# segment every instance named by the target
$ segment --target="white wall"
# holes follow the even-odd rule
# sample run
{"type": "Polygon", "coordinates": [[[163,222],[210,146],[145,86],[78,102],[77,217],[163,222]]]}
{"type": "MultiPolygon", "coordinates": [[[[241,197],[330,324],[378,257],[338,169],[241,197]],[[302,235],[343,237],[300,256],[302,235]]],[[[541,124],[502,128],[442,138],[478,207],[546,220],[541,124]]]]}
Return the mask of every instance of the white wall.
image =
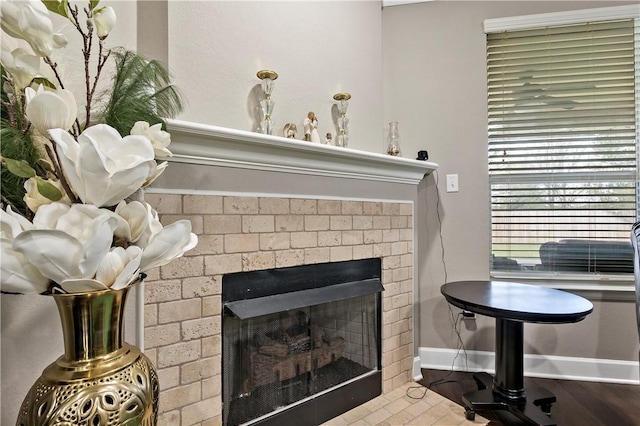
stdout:
{"type": "Polygon", "coordinates": [[[297,125],[299,140],[303,137],[302,122],[309,111],[314,111],[319,121],[319,132],[322,138],[327,131],[337,135],[332,116],[333,94],[344,91],[352,95],[347,116],[350,120],[350,147],[375,152],[382,152],[382,79],[381,4],[377,1],[305,1],[283,2],[260,1],[248,2],[226,1],[205,2],[189,1],[169,1],[169,64],[176,82],[189,103],[180,119],[245,130],[256,130],[260,117],[256,113],[257,102],[262,96],[256,72],[262,69],[274,70],[279,74],[272,97],[275,102],[274,114],[275,134],[282,135],[283,125],[291,121],[297,125]]]}

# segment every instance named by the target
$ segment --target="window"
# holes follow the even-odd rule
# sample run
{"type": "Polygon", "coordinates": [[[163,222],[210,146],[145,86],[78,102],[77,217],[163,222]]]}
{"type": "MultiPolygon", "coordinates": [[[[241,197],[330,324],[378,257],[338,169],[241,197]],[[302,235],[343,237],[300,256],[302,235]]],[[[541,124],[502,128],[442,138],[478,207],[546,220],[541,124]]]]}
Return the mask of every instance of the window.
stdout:
{"type": "Polygon", "coordinates": [[[637,187],[640,81],[640,43],[638,19],[616,19],[493,32],[487,34],[488,106],[488,159],[491,191],[492,243],[492,271],[525,271],[535,274],[589,273],[604,274],[633,273],[633,250],[630,243],[630,229],[638,216],[637,187]]]}

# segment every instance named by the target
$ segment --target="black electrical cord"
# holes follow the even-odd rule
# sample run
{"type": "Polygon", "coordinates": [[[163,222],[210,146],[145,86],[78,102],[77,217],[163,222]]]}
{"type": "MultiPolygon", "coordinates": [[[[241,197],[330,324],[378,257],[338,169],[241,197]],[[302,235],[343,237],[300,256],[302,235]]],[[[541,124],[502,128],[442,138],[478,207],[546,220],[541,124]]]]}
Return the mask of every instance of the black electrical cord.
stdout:
{"type": "MultiPolygon", "coordinates": [[[[413,399],[423,399],[428,390],[435,386],[446,383],[461,382],[468,379],[447,379],[453,374],[456,361],[460,355],[461,352],[464,353],[464,357],[466,369],[468,370],[468,355],[462,338],[460,332],[460,326],[464,317],[462,312],[458,313],[456,318],[450,304],[447,304],[451,321],[457,338],[457,351],[452,363],[451,368],[444,377],[432,381],[425,386],[412,386],[406,389],[406,396],[413,399]],[[423,393],[418,397],[410,395],[410,391],[420,389],[423,393]]],[[[437,171],[433,171],[436,185],[436,215],[438,222],[438,226],[441,249],[441,257],[444,273],[444,283],[448,282],[448,275],[445,257],[445,251],[444,240],[442,230],[442,223],[440,213],[440,197],[438,189],[438,185],[439,179],[437,171]]]]}

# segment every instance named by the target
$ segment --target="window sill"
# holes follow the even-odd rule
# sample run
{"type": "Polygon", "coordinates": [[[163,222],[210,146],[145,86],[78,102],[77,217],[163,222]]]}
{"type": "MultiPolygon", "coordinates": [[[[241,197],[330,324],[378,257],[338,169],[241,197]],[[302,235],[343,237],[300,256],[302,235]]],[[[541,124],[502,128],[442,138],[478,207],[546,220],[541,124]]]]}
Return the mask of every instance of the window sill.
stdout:
{"type": "Polygon", "coordinates": [[[578,294],[591,300],[616,301],[635,301],[635,287],[634,276],[630,274],[620,275],[602,275],[568,274],[549,273],[543,274],[529,274],[518,272],[492,271],[490,275],[491,279],[499,281],[514,281],[563,290],[578,294]]]}

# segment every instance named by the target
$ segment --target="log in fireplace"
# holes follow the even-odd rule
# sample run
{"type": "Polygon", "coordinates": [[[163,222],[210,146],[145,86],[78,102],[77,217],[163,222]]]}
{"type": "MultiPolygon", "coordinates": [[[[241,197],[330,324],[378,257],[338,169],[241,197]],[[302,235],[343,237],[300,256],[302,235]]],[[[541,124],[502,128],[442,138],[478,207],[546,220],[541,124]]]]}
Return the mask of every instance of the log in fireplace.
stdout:
{"type": "Polygon", "coordinates": [[[381,290],[381,258],[337,262],[223,275],[222,286],[223,311],[222,336],[223,358],[222,362],[223,412],[223,425],[257,424],[262,425],[291,424],[318,425],[381,394],[381,290]]]}

